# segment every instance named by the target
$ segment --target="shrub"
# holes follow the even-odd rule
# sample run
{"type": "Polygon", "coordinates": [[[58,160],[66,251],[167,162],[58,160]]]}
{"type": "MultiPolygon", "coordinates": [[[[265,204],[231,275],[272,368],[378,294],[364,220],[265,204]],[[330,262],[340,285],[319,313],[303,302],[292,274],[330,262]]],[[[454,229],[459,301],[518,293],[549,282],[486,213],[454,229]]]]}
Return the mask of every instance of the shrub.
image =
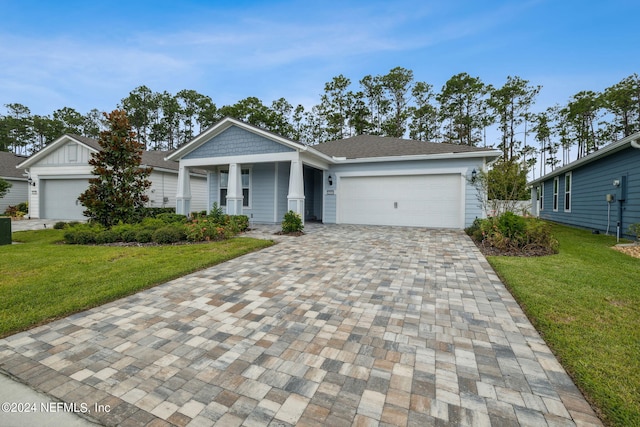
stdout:
{"type": "Polygon", "coordinates": [[[21,212],[27,213],[28,211],[28,203],[26,202],[21,202],[16,206],[18,211],[21,212]]]}
{"type": "Polygon", "coordinates": [[[216,223],[221,224],[225,224],[226,219],[225,217],[227,216],[224,212],[222,207],[219,206],[217,202],[214,202],[211,210],[208,216],[210,220],[211,220],[216,223]]]}
{"type": "Polygon", "coordinates": [[[68,225],[65,222],[61,221],[60,222],[56,222],[53,227],[55,229],[63,229],[68,225]]]}
{"type": "Polygon", "coordinates": [[[134,225],[130,224],[123,224],[121,223],[112,227],[111,230],[116,233],[121,241],[126,242],[136,242],[136,237],[137,231],[139,230],[139,226],[134,225]]]}
{"type": "Polygon", "coordinates": [[[221,240],[227,237],[230,237],[230,234],[226,228],[208,219],[204,218],[202,219],[195,219],[185,225],[186,236],[187,240],[195,242],[202,241],[221,240]]]}
{"type": "Polygon", "coordinates": [[[65,241],[69,244],[81,244],[79,245],[94,244],[96,241],[96,231],[89,229],[69,229],[64,235],[65,241]]]}
{"type": "Polygon", "coordinates": [[[526,226],[525,219],[511,212],[506,212],[499,216],[497,220],[497,224],[498,230],[507,238],[512,239],[517,239],[524,235],[524,233],[526,226]]]}
{"type": "Polygon", "coordinates": [[[152,240],[157,243],[162,244],[169,244],[178,242],[184,239],[185,235],[183,227],[176,225],[169,225],[164,227],[156,229],[152,235],[152,240]]]}
{"type": "Polygon", "coordinates": [[[100,232],[96,233],[95,238],[95,243],[98,244],[105,244],[117,242],[120,238],[119,234],[116,232],[112,230],[105,230],[100,232]]]}
{"type": "Polygon", "coordinates": [[[636,236],[636,240],[640,240],[640,223],[634,223],[629,226],[629,233],[636,236]]]}
{"type": "Polygon", "coordinates": [[[184,223],[187,221],[187,217],[184,215],[172,213],[161,213],[157,215],[156,214],[155,218],[161,220],[166,223],[168,224],[179,223],[184,223]]]}
{"type": "Polygon", "coordinates": [[[25,205],[27,204],[17,204],[19,205],[12,206],[8,206],[4,212],[5,215],[16,218],[21,218],[25,216],[27,212],[27,207],[23,206],[24,210],[22,210],[19,208],[21,205],[25,205]]]}
{"type": "Polygon", "coordinates": [[[149,229],[143,228],[138,230],[137,231],[135,235],[135,241],[139,242],[140,243],[148,243],[152,242],[153,238],[153,231],[149,229]]]}
{"type": "Polygon", "coordinates": [[[154,231],[159,228],[165,227],[167,223],[161,219],[156,218],[152,218],[148,217],[150,218],[144,218],[140,224],[141,227],[148,230],[154,231]]]}
{"type": "Polygon", "coordinates": [[[249,227],[249,220],[248,216],[244,215],[236,215],[232,216],[227,216],[228,222],[236,232],[242,232],[246,231],[249,227]]]}
{"type": "Polygon", "coordinates": [[[523,218],[508,212],[498,217],[483,219],[477,219],[465,231],[472,239],[486,248],[494,248],[502,253],[513,254],[523,254],[544,255],[558,253],[559,243],[552,235],[550,225],[544,221],[536,218],[523,218]]]}
{"type": "Polygon", "coordinates": [[[291,210],[285,214],[282,223],[282,232],[289,233],[302,232],[304,227],[301,216],[297,213],[291,210]]]}
{"type": "Polygon", "coordinates": [[[98,225],[77,223],[74,225],[67,224],[64,236],[65,242],[69,244],[95,244],[97,234],[105,230],[102,226],[98,225]]]}
{"type": "Polygon", "coordinates": [[[141,213],[143,218],[150,217],[156,217],[163,214],[167,213],[171,214],[175,214],[175,208],[166,208],[155,207],[151,208],[143,208],[141,213]]]}

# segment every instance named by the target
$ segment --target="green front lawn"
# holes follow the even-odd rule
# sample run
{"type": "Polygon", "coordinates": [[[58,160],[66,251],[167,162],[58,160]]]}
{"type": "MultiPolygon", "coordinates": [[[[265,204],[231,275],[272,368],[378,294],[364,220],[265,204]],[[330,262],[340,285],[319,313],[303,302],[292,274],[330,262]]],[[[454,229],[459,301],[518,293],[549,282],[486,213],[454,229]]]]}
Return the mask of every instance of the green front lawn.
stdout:
{"type": "Polygon", "coordinates": [[[40,230],[13,233],[13,239],[24,244],[0,246],[0,338],[44,322],[76,312],[100,305],[181,276],[272,245],[273,242],[248,238],[235,238],[217,242],[172,246],[124,247],[70,245],[58,244],[63,238],[64,230],[40,230]]]}
{"type": "Polygon", "coordinates": [[[610,249],[616,243],[614,237],[592,234],[588,231],[553,224],[553,232],[560,243],[560,252],[556,255],[532,258],[504,257],[487,257],[491,264],[523,308],[530,319],[590,402],[599,410],[601,417],[607,425],[616,426],[640,425],[640,260],[610,249]]]}

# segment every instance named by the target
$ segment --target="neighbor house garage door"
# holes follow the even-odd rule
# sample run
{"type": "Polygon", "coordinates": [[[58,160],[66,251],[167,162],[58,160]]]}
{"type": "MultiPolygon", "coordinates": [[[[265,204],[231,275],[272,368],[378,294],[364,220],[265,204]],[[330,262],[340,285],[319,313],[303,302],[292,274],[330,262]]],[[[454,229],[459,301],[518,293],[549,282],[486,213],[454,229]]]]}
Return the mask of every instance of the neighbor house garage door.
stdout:
{"type": "Polygon", "coordinates": [[[47,179],[41,181],[41,194],[42,194],[40,214],[41,218],[56,219],[86,219],[83,215],[84,208],[76,198],[87,189],[89,184],[87,179],[47,179]]]}
{"type": "Polygon", "coordinates": [[[442,174],[440,175],[378,176],[356,177],[342,177],[338,188],[338,222],[352,224],[419,226],[445,228],[463,228],[462,195],[462,179],[460,174],[442,174]]]}

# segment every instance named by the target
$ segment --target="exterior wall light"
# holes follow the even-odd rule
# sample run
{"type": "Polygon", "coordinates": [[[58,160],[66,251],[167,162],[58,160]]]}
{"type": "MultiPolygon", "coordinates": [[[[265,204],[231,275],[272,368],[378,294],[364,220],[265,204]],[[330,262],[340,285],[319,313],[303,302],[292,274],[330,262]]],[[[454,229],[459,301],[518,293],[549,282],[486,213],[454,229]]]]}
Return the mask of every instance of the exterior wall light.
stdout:
{"type": "Polygon", "coordinates": [[[476,181],[477,177],[477,172],[475,168],[474,168],[471,173],[471,182],[474,183],[476,181]]]}
{"type": "Polygon", "coordinates": [[[27,181],[29,186],[36,186],[36,184],[30,176],[27,181]]]}
{"type": "Polygon", "coordinates": [[[329,175],[328,178],[328,182],[331,187],[333,184],[333,180],[331,175],[329,175]]]}

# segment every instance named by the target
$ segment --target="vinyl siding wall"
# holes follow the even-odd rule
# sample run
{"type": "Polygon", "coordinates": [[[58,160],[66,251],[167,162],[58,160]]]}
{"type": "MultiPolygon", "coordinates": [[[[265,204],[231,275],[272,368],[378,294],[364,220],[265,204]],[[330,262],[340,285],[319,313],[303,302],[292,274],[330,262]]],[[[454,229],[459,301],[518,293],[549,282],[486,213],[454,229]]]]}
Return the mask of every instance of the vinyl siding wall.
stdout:
{"type": "Polygon", "coordinates": [[[12,185],[7,194],[2,198],[0,198],[0,213],[2,213],[6,210],[8,206],[14,206],[20,203],[27,202],[29,197],[28,192],[29,189],[28,184],[25,180],[12,179],[7,177],[8,178],[3,178],[8,182],[12,184],[12,185]]]}
{"type": "Polygon", "coordinates": [[[234,156],[250,154],[261,154],[291,152],[295,150],[284,145],[234,126],[227,129],[184,156],[184,159],[190,159],[234,156]]]}
{"type": "Polygon", "coordinates": [[[628,237],[628,228],[630,224],[640,222],[640,149],[627,148],[618,152],[570,171],[572,183],[570,212],[565,212],[564,190],[565,186],[565,172],[556,175],[559,179],[558,206],[557,211],[553,212],[553,184],[555,176],[548,177],[544,182],[544,208],[538,212],[541,218],[569,225],[606,232],[609,227],[610,234],[615,234],[617,222],[621,211],[621,205],[619,201],[622,195],[622,186],[614,187],[613,180],[622,180],[622,176],[626,177],[626,200],[622,205],[622,219],[621,232],[628,237]],[[607,193],[615,195],[615,201],[609,204],[606,200],[607,193]]]}

